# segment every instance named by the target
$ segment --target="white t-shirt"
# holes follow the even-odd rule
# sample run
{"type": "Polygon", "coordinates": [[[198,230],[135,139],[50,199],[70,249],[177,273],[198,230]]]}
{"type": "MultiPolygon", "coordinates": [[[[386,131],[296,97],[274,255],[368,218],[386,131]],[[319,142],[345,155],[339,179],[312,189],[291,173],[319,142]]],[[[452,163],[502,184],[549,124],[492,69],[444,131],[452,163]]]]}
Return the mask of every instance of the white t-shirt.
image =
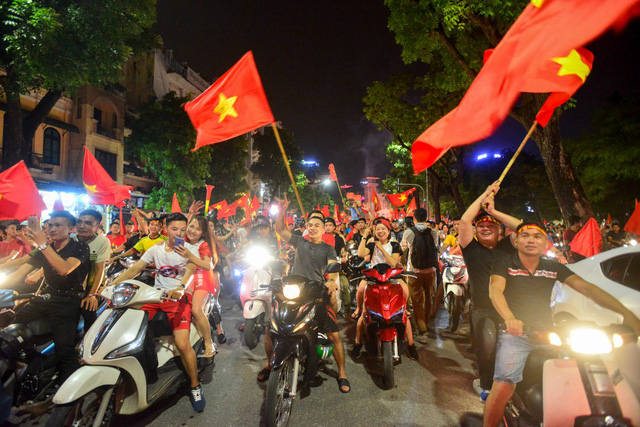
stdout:
{"type": "MultiPolygon", "coordinates": [[[[155,283],[155,289],[173,290],[178,287],[186,271],[188,260],[184,258],[174,251],[167,251],[165,242],[160,242],[147,250],[140,259],[149,264],[155,264],[156,268],[155,283]]],[[[185,247],[194,254],[199,257],[198,248],[185,242],[185,247]]]]}

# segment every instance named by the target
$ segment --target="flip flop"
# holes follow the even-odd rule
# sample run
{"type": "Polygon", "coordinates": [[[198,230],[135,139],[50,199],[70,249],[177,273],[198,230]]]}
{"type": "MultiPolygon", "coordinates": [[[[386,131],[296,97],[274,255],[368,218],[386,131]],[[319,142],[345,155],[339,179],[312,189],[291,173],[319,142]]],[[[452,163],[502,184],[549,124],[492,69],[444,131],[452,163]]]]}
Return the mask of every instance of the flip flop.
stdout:
{"type": "Polygon", "coordinates": [[[347,378],[339,378],[338,380],[339,388],[340,392],[344,393],[348,393],[351,391],[351,387],[349,382],[347,378]],[[347,391],[343,389],[343,387],[348,387],[347,391]]]}
{"type": "Polygon", "coordinates": [[[260,382],[264,382],[268,380],[270,376],[270,369],[264,368],[260,371],[260,372],[257,377],[257,381],[260,382]]]}
{"type": "Polygon", "coordinates": [[[355,312],[351,314],[351,316],[354,320],[359,318],[360,317],[360,313],[359,312],[355,312]]]}

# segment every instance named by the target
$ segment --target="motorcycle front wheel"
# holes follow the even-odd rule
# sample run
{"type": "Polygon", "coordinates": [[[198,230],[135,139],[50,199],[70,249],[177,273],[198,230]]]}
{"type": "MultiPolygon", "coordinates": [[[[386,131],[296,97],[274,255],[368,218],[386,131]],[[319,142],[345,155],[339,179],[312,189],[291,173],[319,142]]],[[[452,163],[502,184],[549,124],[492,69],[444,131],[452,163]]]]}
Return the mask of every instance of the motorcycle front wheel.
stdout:
{"type": "Polygon", "coordinates": [[[258,317],[246,320],[245,325],[244,332],[243,332],[245,343],[249,349],[254,349],[258,345],[262,331],[264,327],[264,320],[265,314],[263,313],[258,316],[258,317]]]}
{"type": "MultiPolygon", "coordinates": [[[[45,427],[61,427],[72,426],[76,427],[87,426],[93,426],[99,411],[100,405],[105,395],[110,389],[107,386],[92,391],[71,404],[55,406],[46,422],[45,427]]],[[[113,393],[109,393],[109,402],[101,421],[98,425],[105,427],[112,426],[115,414],[115,401],[113,393]]]]}
{"type": "Polygon", "coordinates": [[[266,425],[269,427],[284,427],[288,425],[290,419],[293,402],[293,397],[289,395],[293,387],[294,363],[294,357],[293,355],[284,361],[280,369],[271,373],[268,384],[266,395],[265,411],[266,417],[266,425]]]}
{"type": "Polygon", "coordinates": [[[394,366],[393,341],[384,341],[382,344],[383,361],[384,371],[385,384],[388,389],[393,388],[394,384],[394,366]]]}
{"type": "Polygon", "coordinates": [[[449,310],[449,330],[453,333],[458,329],[459,325],[460,318],[464,307],[464,301],[462,296],[457,296],[453,293],[449,293],[448,296],[449,302],[448,306],[449,310]]]}

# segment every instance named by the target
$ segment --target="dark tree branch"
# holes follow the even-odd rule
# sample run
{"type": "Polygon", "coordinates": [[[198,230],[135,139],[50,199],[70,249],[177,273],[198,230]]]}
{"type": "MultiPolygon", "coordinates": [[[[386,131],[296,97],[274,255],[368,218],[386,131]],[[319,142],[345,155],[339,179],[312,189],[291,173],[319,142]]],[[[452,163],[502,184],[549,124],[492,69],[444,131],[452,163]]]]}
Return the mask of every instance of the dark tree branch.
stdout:
{"type": "Polygon", "coordinates": [[[60,90],[49,90],[32,111],[27,114],[23,122],[23,133],[25,136],[25,140],[31,140],[28,136],[32,137],[38,127],[44,120],[61,97],[63,92],[60,90]]]}
{"type": "Polygon", "coordinates": [[[467,73],[471,79],[474,79],[477,75],[476,71],[471,68],[468,62],[454,44],[445,33],[441,25],[436,29],[432,32],[440,39],[444,46],[458,63],[462,67],[463,71],[467,73]]]}
{"type": "Polygon", "coordinates": [[[470,11],[467,15],[470,21],[474,23],[481,29],[491,46],[496,47],[498,44],[501,38],[494,26],[491,23],[491,22],[484,17],[479,16],[471,12],[470,11]]]}

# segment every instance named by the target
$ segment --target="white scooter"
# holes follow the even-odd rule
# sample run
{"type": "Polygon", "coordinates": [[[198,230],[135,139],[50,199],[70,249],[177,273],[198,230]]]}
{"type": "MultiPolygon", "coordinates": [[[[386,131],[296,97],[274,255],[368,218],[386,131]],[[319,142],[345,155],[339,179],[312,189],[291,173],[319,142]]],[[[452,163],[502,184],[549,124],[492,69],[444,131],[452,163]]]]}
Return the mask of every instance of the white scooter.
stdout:
{"type": "MultiPolygon", "coordinates": [[[[127,415],[139,413],[160,399],[177,391],[186,379],[180,364],[179,354],[175,346],[166,314],[158,311],[150,321],[148,316],[140,307],[149,303],[161,303],[167,299],[166,292],[152,287],[136,280],[127,280],[115,286],[104,289],[100,295],[111,300],[111,307],[103,312],[85,335],[79,349],[82,366],[63,383],[53,399],[55,405],[46,426],[106,426],[111,425],[115,414],[127,415]]],[[[197,354],[203,350],[204,342],[192,322],[190,332],[190,342],[197,354]]],[[[209,315],[212,305],[210,301],[205,305],[205,314],[209,315]]],[[[204,363],[198,358],[198,369],[204,368],[204,363]]]]}
{"type": "Polygon", "coordinates": [[[442,286],[444,286],[444,294],[446,306],[449,316],[449,330],[454,333],[458,328],[461,315],[468,312],[469,308],[468,287],[469,278],[466,266],[462,256],[446,254],[442,256],[442,286]]]}
{"type": "Polygon", "coordinates": [[[245,320],[244,333],[244,337],[245,343],[250,349],[254,349],[259,343],[261,334],[264,332],[271,310],[271,300],[272,296],[270,286],[272,276],[272,272],[268,265],[275,259],[264,246],[255,245],[248,248],[245,254],[244,261],[249,266],[244,272],[240,292],[241,303],[243,308],[243,316],[245,320]]]}

